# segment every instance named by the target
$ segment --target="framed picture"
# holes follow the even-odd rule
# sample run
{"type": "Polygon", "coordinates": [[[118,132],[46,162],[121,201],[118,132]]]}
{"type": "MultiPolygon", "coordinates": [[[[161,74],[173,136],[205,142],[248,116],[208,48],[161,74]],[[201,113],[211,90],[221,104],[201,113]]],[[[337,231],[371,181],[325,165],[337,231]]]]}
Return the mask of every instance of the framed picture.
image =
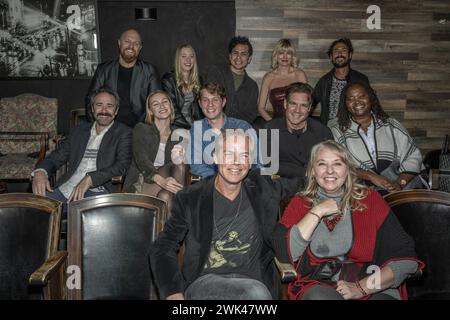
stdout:
{"type": "Polygon", "coordinates": [[[79,79],[92,77],[98,64],[99,58],[96,5],[96,0],[0,0],[0,78],[30,78],[79,79]]]}

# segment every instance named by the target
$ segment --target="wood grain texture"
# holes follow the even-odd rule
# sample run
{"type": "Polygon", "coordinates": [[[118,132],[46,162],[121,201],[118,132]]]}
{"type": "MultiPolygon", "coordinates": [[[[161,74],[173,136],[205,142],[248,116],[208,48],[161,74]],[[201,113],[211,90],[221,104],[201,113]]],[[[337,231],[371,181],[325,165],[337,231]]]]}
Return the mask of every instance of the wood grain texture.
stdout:
{"type": "Polygon", "coordinates": [[[237,34],[249,36],[254,46],[253,60],[248,69],[249,74],[260,84],[262,78],[270,67],[271,53],[276,42],[282,37],[290,38],[297,48],[301,67],[307,74],[310,84],[315,85],[319,78],[332,68],[326,53],[331,42],[341,37],[346,36],[353,40],[354,51],[352,67],[366,74],[377,92],[382,104],[388,113],[402,122],[416,140],[423,154],[432,149],[440,148],[444,134],[450,133],[450,1],[442,0],[409,0],[399,1],[383,0],[374,2],[366,0],[357,1],[321,0],[236,0],[237,26],[237,34]],[[377,4],[381,10],[381,30],[371,30],[367,28],[366,19],[371,15],[366,13],[368,6],[377,4]]]}

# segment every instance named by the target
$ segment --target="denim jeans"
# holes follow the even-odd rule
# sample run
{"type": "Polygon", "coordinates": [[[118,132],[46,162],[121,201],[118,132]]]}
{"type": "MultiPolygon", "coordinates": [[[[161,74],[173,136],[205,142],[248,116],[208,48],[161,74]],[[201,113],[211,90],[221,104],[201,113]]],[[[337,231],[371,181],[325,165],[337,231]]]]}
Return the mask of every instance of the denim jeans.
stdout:
{"type": "Polygon", "coordinates": [[[237,274],[214,274],[210,273],[202,276],[195,280],[185,291],[185,299],[190,300],[272,300],[272,296],[266,286],[261,282],[257,280],[249,278],[245,276],[237,274]]]}

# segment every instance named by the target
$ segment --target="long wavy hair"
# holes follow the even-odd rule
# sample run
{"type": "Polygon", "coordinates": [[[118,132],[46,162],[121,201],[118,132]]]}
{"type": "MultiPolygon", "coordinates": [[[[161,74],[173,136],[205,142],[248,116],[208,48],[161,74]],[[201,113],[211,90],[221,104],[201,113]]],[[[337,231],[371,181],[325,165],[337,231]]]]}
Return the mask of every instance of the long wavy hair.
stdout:
{"type": "Polygon", "coordinates": [[[183,44],[178,46],[176,50],[174,65],[175,67],[175,75],[177,87],[182,89],[182,91],[189,92],[198,92],[201,85],[200,81],[198,68],[197,57],[196,53],[194,49],[191,45],[187,44],[183,44]],[[191,49],[194,55],[193,60],[193,66],[189,73],[187,81],[183,78],[181,67],[181,51],[185,48],[191,49]]]}
{"type": "Polygon", "coordinates": [[[354,86],[360,85],[366,92],[368,94],[372,112],[376,119],[384,123],[386,122],[389,117],[387,113],[383,109],[381,105],[374,89],[369,85],[363,82],[351,82],[346,85],[342,91],[341,95],[337,115],[337,119],[340,130],[344,132],[350,127],[352,114],[348,110],[346,104],[346,95],[348,90],[354,86]]]}
{"type": "Polygon", "coordinates": [[[271,65],[272,69],[276,69],[278,66],[278,54],[283,51],[288,51],[286,52],[292,55],[291,66],[291,67],[296,68],[298,67],[299,61],[299,60],[296,55],[296,51],[294,47],[289,39],[281,38],[277,43],[272,53],[272,61],[271,65]]]}
{"type": "Polygon", "coordinates": [[[155,90],[147,97],[145,105],[146,105],[146,112],[145,123],[150,124],[154,123],[154,115],[152,111],[151,110],[151,99],[157,94],[162,94],[169,100],[171,111],[170,117],[171,123],[173,123],[175,118],[173,103],[169,95],[165,91],[161,90],[155,90]]]}
{"type": "Polygon", "coordinates": [[[340,204],[340,210],[345,213],[349,209],[361,211],[365,209],[365,205],[360,201],[368,195],[368,188],[358,181],[356,170],[357,167],[351,159],[349,154],[345,148],[333,140],[328,140],[316,144],[312,149],[306,172],[307,178],[307,184],[305,189],[299,195],[312,202],[318,199],[318,191],[320,187],[313,174],[314,166],[318,160],[318,155],[321,150],[326,149],[330,150],[336,153],[344,164],[348,167],[348,173],[346,179],[342,187],[343,189],[343,193],[342,200],[340,204]]]}

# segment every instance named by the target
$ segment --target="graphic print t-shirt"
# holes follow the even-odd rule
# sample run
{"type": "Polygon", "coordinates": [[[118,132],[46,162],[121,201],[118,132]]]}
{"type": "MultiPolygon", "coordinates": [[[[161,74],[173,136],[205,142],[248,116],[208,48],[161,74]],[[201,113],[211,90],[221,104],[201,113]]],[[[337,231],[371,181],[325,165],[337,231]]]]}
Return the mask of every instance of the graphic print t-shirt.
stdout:
{"type": "Polygon", "coordinates": [[[214,220],[212,240],[210,252],[202,274],[211,273],[223,274],[234,273],[242,274],[254,279],[261,280],[261,268],[259,262],[259,257],[261,252],[263,240],[259,230],[258,223],[254,212],[245,190],[241,189],[242,199],[240,193],[232,202],[216,190],[214,191],[214,220]],[[239,206],[239,212],[236,216],[236,214],[239,206]]]}

